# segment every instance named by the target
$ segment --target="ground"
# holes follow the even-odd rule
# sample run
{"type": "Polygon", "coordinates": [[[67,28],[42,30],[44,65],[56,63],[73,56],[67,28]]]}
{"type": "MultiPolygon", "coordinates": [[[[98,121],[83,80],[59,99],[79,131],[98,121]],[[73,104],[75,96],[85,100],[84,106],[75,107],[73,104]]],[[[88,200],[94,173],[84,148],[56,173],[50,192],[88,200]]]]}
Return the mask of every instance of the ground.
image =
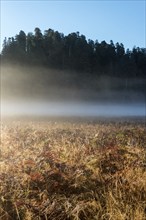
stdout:
{"type": "Polygon", "coordinates": [[[47,119],[31,120],[30,118],[26,120],[14,119],[1,121],[0,172],[0,220],[20,219],[29,220],[37,219],[64,220],[91,220],[95,219],[106,220],[145,220],[146,210],[145,202],[146,198],[146,130],[144,120],[82,120],[53,120],[47,119]]]}

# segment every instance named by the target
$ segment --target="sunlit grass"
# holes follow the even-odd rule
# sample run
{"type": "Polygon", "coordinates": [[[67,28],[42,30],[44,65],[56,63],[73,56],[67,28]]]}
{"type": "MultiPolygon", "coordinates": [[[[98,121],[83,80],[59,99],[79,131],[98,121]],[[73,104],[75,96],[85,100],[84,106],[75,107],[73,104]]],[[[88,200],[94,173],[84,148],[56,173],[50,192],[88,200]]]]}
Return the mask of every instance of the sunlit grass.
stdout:
{"type": "Polygon", "coordinates": [[[144,125],[131,123],[99,123],[39,122],[18,122],[2,123],[1,127],[0,169],[0,220],[19,219],[29,220],[38,219],[47,219],[56,220],[75,219],[82,220],[86,219],[117,220],[144,220],[146,213],[146,151],[146,131],[144,125]]]}

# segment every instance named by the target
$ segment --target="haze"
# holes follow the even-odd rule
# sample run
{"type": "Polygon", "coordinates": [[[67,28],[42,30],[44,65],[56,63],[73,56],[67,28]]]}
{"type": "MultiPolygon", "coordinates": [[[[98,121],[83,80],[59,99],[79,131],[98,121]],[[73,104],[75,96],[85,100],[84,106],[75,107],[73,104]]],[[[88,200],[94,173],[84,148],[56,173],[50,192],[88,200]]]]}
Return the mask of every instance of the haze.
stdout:
{"type": "MultiPolygon", "coordinates": [[[[80,82],[76,73],[70,73],[66,71],[60,71],[49,69],[48,71],[44,68],[28,68],[15,66],[15,67],[8,66],[6,67],[2,67],[1,76],[1,112],[2,116],[11,116],[15,115],[28,116],[54,116],[73,117],[71,116],[80,117],[90,117],[92,116],[97,117],[102,116],[106,117],[113,116],[111,117],[124,116],[145,116],[145,98],[143,94],[126,91],[117,89],[122,82],[115,79],[110,80],[105,78],[101,78],[96,81],[86,77],[80,82]]],[[[134,79],[131,83],[135,83],[134,79]]]]}

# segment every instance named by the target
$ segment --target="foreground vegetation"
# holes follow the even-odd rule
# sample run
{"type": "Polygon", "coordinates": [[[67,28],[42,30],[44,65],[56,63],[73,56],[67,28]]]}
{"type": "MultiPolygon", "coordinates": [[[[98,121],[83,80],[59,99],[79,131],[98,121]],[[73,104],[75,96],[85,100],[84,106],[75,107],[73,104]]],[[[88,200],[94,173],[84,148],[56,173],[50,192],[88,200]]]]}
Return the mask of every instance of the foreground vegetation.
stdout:
{"type": "Polygon", "coordinates": [[[9,220],[13,219],[24,220],[40,219],[61,220],[69,219],[76,220],[94,219],[101,220],[145,220],[146,208],[145,204],[146,198],[146,141],[145,128],[144,124],[136,123],[120,123],[116,122],[110,123],[97,122],[99,123],[75,122],[32,122],[13,121],[1,123],[0,173],[0,220],[9,220]]]}

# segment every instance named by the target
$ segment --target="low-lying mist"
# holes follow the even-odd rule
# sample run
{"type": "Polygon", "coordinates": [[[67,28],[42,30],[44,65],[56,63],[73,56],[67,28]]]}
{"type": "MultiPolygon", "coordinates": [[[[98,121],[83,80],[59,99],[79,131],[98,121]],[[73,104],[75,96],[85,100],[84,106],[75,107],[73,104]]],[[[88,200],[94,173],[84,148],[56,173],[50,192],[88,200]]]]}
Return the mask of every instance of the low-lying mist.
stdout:
{"type": "Polygon", "coordinates": [[[145,96],[143,91],[145,82],[144,80],[111,78],[106,76],[92,76],[92,74],[71,72],[51,69],[47,69],[40,67],[30,67],[8,66],[1,66],[1,114],[5,116],[10,115],[21,115],[54,116],[95,116],[113,116],[145,116],[145,96]]]}
{"type": "Polygon", "coordinates": [[[126,104],[106,103],[94,103],[88,102],[90,103],[69,102],[70,101],[66,102],[16,102],[6,102],[2,104],[1,111],[2,115],[6,116],[9,115],[36,116],[61,116],[66,117],[64,116],[70,117],[68,116],[87,117],[96,117],[103,116],[108,117],[108,116],[112,117],[125,116],[145,116],[145,105],[144,103],[134,104],[126,104]]]}

